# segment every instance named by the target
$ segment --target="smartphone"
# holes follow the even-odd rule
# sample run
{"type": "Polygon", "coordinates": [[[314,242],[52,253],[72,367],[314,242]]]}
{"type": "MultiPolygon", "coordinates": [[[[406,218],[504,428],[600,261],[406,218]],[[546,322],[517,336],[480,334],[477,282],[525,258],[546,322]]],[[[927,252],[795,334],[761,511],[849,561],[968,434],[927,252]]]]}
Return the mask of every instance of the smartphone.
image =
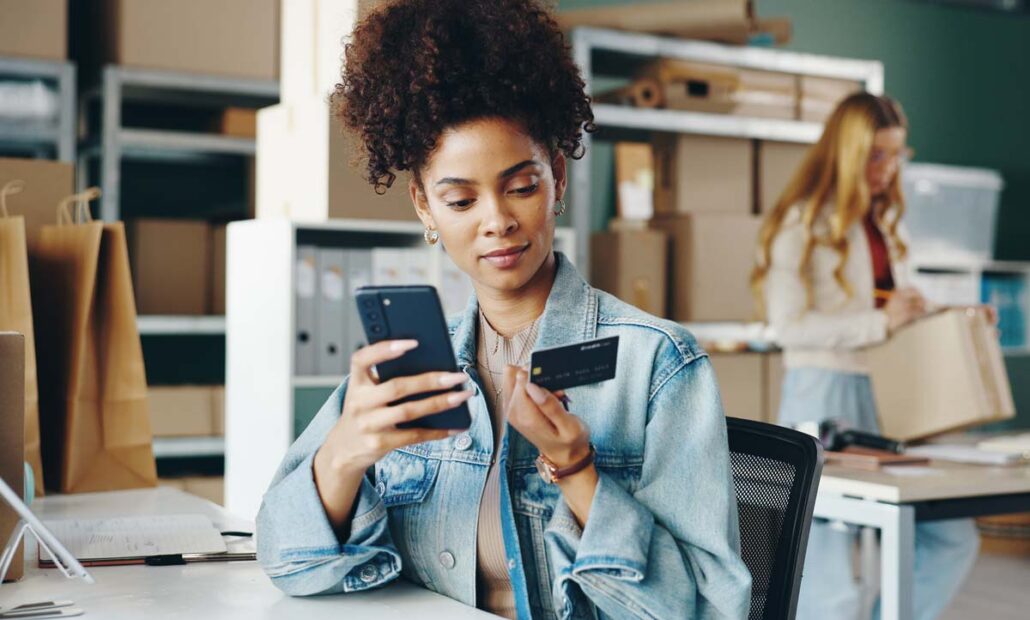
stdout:
{"type": "MultiPolygon", "coordinates": [[[[457,372],[458,370],[442,308],[436,289],[427,285],[405,286],[364,286],[356,290],[355,299],[367,339],[370,344],[386,340],[414,339],[418,341],[419,346],[400,357],[377,365],[376,370],[382,382],[398,377],[416,375],[428,372],[457,372]]],[[[398,424],[400,428],[465,429],[471,425],[471,418],[466,402],[453,408],[412,422],[398,424]]],[[[460,385],[448,390],[439,390],[410,396],[389,404],[391,406],[425,398],[449,391],[460,391],[464,388],[460,385]]]]}

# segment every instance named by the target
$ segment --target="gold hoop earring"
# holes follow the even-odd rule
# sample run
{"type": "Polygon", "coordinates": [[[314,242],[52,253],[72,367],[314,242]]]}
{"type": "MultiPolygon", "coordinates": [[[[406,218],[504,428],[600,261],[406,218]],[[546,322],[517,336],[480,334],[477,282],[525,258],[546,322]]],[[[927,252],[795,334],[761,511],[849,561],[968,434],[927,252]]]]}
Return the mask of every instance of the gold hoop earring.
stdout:
{"type": "Polygon", "coordinates": [[[559,199],[556,205],[557,208],[553,211],[556,217],[564,215],[567,207],[565,202],[563,199],[559,199]]]}
{"type": "Polygon", "coordinates": [[[435,245],[439,240],[439,232],[428,227],[424,230],[424,238],[425,242],[429,245],[435,245]]]}

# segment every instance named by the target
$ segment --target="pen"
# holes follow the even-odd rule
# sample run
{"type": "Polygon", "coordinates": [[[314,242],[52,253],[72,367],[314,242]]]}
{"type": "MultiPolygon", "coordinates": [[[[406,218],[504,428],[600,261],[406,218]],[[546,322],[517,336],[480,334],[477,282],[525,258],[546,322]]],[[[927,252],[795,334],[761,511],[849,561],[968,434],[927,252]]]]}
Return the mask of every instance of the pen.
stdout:
{"type": "Polygon", "coordinates": [[[247,553],[228,553],[206,554],[170,554],[149,556],[144,559],[144,563],[149,566],[163,566],[184,565],[189,563],[206,562],[245,561],[256,559],[256,554],[252,552],[247,553]]]}

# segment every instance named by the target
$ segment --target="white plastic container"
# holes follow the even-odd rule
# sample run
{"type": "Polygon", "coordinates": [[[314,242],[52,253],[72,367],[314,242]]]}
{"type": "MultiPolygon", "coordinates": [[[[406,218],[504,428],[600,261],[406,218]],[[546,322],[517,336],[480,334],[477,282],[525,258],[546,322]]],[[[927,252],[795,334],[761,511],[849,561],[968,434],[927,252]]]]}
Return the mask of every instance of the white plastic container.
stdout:
{"type": "Polygon", "coordinates": [[[998,210],[1003,183],[1001,175],[993,170],[940,165],[910,163],[902,171],[903,190],[906,200],[905,222],[912,237],[910,247],[911,257],[918,262],[943,262],[947,263],[978,262],[992,259],[998,210]]]}

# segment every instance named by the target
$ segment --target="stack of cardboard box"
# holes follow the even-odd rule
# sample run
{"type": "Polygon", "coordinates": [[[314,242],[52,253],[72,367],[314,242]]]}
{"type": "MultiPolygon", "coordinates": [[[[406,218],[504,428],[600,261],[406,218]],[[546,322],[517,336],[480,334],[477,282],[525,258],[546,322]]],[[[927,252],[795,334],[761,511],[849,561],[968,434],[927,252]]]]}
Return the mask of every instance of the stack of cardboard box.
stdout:
{"type": "MultiPolygon", "coordinates": [[[[772,209],[807,152],[807,145],[694,135],[662,135],[651,144],[617,144],[616,149],[618,219],[612,221],[609,230],[592,236],[592,284],[646,311],[681,322],[731,322],[756,320],[755,306],[749,282],[762,218],[772,209]],[[653,193],[649,201],[645,197],[648,189],[653,193]],[[650,166],[650,174],[640,168],[650,166]]],[[[764,421],[777,420],[783,371],[781,357],[774,353],[716,353],[711,356],[723,394],[726,415],[764,421]]]]}
{"type": "Polygon", "coordinates": [[[612,222],[610,230],[593,236],[593,284],[654,314],[685,322],[754,321],[755,308],[749,282],[761,220],[773,207],[806,153],[807,145],[696,135],[661,135],[651,144],[621,143],[616,146],[618,219],[612,222]],[[666,281],[664,295],[650,292],[660,281],[666,281]],[[650,175],[639,169],[650,165],[650,175]],[[651,158],[644,157],[642,149],[651,153],[651,158]],[[644,198],[649,189],[653,199],[644,198]]]}
{"type": "Polygon", "coordinates": [[[400,177],[384,195],[377,194],[364,178],[364,170],[354,164],[356,146],[332,115],[329,96],[341,78],[343,49],[341,33],[350,33],[358,17],[376,4],[376,0],[289,0],[282,3],[280,104],[261,110],[258,116],[257,163],[257,217],[284,216],[299,221],[322,221],[332,218],[411,220],[414,216],[405,179],[400,177]]]}

